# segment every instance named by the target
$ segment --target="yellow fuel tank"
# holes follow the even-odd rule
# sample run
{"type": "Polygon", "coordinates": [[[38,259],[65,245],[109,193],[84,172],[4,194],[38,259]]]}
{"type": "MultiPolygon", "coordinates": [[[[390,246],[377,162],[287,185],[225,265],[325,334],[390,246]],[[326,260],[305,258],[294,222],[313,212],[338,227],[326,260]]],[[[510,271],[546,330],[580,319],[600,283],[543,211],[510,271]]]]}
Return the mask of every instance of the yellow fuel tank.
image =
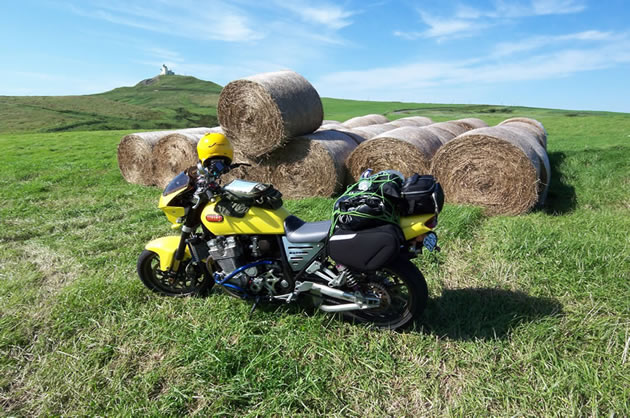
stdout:
{"type": "Polygon", "coordinates": [[[224,216],[221,221],[216,221],[218,217],[214,209],[217,202],[207,204],[202,213],[201,219],[206,228],[216,235],[261,234],[284,234],[284,221],[291,213],[283,207],[275,210],[266,209],[258,207],[251,207],[244,217],[240,218],[236,217],[224,216]],[[216,220],[208,220],[207,216],[212,219],[216,220]]]}

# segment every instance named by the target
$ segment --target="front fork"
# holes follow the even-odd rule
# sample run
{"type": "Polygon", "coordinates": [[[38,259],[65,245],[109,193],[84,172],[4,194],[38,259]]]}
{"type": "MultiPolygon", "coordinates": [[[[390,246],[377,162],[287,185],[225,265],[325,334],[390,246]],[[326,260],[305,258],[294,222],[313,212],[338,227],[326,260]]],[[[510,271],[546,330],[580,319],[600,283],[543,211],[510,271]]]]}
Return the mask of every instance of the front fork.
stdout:
{"type": "Polygon", "coordinates": [[[175,276],[179,270],[182,261],[186,254],[186,248],[189,240],[200,223],[200,217],[204,207],[205,199],[200,198],[196,205],[191,208],[182,227],[182,230],[179,243],[174,255],[172,263],[168,273],[170,275],[175,276]]]}

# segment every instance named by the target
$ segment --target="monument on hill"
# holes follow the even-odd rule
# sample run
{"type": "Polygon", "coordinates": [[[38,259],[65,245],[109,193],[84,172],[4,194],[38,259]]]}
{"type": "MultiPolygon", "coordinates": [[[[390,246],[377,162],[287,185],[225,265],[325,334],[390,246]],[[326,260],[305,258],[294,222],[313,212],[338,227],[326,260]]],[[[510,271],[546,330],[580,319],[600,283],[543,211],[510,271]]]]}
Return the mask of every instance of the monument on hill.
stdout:
{"type": "Polygon", "coordinates": [[[169,70],[167,66],[164,63],[161,68],[160,75],[174,75],[175,73],[171,70],[169,70]]]}

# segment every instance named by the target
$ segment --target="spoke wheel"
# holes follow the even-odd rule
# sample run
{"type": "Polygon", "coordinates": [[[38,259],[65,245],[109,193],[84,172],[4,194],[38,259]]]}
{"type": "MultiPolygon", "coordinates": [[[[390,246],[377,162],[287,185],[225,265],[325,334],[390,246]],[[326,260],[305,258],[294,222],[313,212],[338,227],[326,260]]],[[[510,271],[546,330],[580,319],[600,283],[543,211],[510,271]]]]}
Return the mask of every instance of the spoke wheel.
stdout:
{"type": "Polygon", "coordinates": [[[426,282],[422,274],[411,261],[404,259],[399,259],[387,267],[365,274],[359,284],[359,289],[364,295],[380,298],[380,304],[378,308],[347,312],[343,313],[344,318],[357,322],[369,323],[379,328],[388,329],[397,329],[407,326],[421,314],[426,306],[428,295],[426,282]]]}
{"type": "Polygon", "coordinates": [[[151,290],[157,293],[168,296],[177,296],[206,295],[212,286],[213,281],[202,269],[191,264],[189,259],[182,263],[176,277],[169,276],[166,272],[160,270],[160,264],[159,255],[153,251],[144,250],[141,254],[138,260],[137,267],[138,274],[142,282],[151,290]]]}

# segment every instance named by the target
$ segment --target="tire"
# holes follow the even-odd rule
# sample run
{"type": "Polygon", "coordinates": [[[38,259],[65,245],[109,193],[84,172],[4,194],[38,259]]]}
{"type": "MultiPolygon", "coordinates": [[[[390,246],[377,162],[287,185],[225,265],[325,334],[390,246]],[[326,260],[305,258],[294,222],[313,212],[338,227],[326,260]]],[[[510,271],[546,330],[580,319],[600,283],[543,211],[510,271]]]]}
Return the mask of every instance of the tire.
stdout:
{"type": "Polygon", "coordinates": [[[214,282],[204,267],[195,267],[191,265],[189,270],[190,259],[182,262],[176,279],[170,279],[164,276],[159,269],[159,255],[153,251],[143,250],[138,259],[137,266],[137,271],[140,279],[147,288],[161,295],[177,297],[190,296],[206,296],[214,282]]]}
{"type": "Polygon", "coordinates": [[[389,301],[395,300],[400,303],[390,303],[386,308],[343,312],[342,316],[346,319],[354,322],[367,323],[381,329],[397,330],[408,326],[420,316],[426,307],[428,299],[428,291],[426,282],[420,270],[409,260],[405,258],[399,258],[388,266],[367,274],[362,282],[362,286],[370,287],[370,283],[377,288],[363,290],[380,292],[382,301],[386,296],[389,301]],[[407,290],[404,296],[401,291],[403,287],[407,290]]]}

